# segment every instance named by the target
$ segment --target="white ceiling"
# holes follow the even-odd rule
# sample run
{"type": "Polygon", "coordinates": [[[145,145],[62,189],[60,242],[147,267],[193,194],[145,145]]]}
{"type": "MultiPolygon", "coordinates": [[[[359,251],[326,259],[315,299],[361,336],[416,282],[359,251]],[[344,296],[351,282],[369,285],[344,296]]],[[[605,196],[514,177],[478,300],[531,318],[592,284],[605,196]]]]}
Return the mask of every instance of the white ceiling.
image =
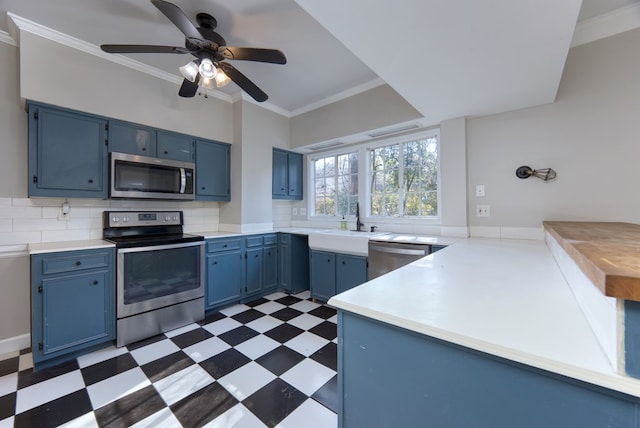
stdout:
{"type": "MultiPolygon", "coordinates": [[[[269,95],[268,106],[295,115],[324,103],[387,82],[433,124],[442,119],[491,113],[553,101],[578,17],[589,21],[612,10],[640,4],[640,0],[585,0],[580,13],[581,0],[496,0],[489,3],[475,0],[407,0],[393,2],[386,0],[191,0],[171,0],[195,21],[197,12],[210,12],[218,21],[218,31],[233,46],[276,48],[284,52],[288,60],[286,66],[235,60],[234,65],[269,95]]],[[[104,43],[149,44],[183,46],[185,36],[147,0],[0,0],[0,10],[97,46],[104,43]]],[[[178,67],[189,61],[190,56],[149,54],[129,57],[179,77],[178,67]]],[[[227,96],[241,92],[234,83],[220,90],[227,96]]],[[[0,31],[9,32],[8,19],[1,18],[0,31]]]]}

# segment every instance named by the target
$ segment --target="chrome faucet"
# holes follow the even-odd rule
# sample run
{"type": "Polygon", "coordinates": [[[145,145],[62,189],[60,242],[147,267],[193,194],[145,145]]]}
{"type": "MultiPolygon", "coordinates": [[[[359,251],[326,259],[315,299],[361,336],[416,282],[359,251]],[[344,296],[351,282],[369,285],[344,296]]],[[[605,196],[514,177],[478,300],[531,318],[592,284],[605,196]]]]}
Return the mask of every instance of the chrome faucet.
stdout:
{"type": "Polygon", "coordinates": [[[364,223],[361,223],[360,219],[359,202],[357,202],[356,205],[356,231],[363,231],[362,227],[364,226],[364,223]]]}

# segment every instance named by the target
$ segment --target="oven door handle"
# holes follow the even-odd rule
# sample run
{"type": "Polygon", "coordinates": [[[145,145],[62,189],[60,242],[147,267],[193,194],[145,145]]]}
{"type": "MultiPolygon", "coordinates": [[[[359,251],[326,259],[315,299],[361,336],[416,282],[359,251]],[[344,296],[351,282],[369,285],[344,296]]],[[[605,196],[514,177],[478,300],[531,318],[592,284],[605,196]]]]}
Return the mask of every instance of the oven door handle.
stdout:
{"type": "Polygon", "coordinates": [[[370,244],[368,249],[371,251],[375,251],[383,253],[388,253],[402,255],[409,255],[424,256],[429,255],[429,249],[413,249],[398,247],[389,247],[370,244]]]}
{"type": "Polygon", "coordinates": [[[182,194],[186,193],[185,192],[186,186],[186,173],[185,168],[180,167],[180,177],[181,175],[180,182],[180,189],[179,193],[182,194]]]}

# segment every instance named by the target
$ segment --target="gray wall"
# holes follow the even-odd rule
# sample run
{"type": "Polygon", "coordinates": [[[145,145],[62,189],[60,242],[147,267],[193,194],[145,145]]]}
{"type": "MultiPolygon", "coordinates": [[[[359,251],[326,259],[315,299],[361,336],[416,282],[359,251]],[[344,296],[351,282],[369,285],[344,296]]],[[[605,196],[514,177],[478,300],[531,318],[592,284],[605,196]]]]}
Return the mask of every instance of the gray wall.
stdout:
{"type": "Polygon", "coordinates": [[[637,53],[640,42],[640,30],[634,30],[571,49],[555,103],[467,121],[468,186],[472,191],[477,183],[486,185],[486,198],[476,198],[471,190],[468,195],[468,207],[472,213],[476,203],[490,204],[492,216],[480,219],[471,213],[469,222],[473,231],[483,227],[539,227],[544,220],[587,220],[640,222],[640,202],[636,174],[640,157],[640,57],[637,53]],[[516,178],[515,171],[521,164],[536,168],[552,167],[559,174],[555,182],[545,182],[533,177],[523,180],[516,178]]]}

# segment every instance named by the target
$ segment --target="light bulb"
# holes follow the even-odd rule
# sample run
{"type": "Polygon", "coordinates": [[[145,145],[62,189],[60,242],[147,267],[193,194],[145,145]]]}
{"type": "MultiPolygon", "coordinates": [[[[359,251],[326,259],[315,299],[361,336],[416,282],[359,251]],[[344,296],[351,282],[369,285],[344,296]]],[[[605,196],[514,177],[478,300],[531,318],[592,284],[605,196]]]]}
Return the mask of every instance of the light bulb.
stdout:
{"type": "Polygon", "coordinates": [[[184,77],[188,80],[194,83],[198,72],[198,65],[194,62],[196,61],[192,61],[187,64],[183,66],[179,67],[179,70],[184,77]]]}
{"type": "Polygon", "coordinates": [[[211,60],[207,58],[203,58],[201,62],[198,69],[202,77],[210,79],[214,78],[216,76],[217,70],[215,66],[211,60]]]}
{"type": "Polygon", "coordinates": [[[229,77],[221,70],[218,70],[218,71],[215,77],[216,86],[219,88],[224,86],[228,84],[230,81],[229,77]]]}
{"type": "Polygon", "coordinates": [[[199,82],[199,85],[207,89],[214,89],[214,79],[203,77],[202,77],[199,82]]]}

